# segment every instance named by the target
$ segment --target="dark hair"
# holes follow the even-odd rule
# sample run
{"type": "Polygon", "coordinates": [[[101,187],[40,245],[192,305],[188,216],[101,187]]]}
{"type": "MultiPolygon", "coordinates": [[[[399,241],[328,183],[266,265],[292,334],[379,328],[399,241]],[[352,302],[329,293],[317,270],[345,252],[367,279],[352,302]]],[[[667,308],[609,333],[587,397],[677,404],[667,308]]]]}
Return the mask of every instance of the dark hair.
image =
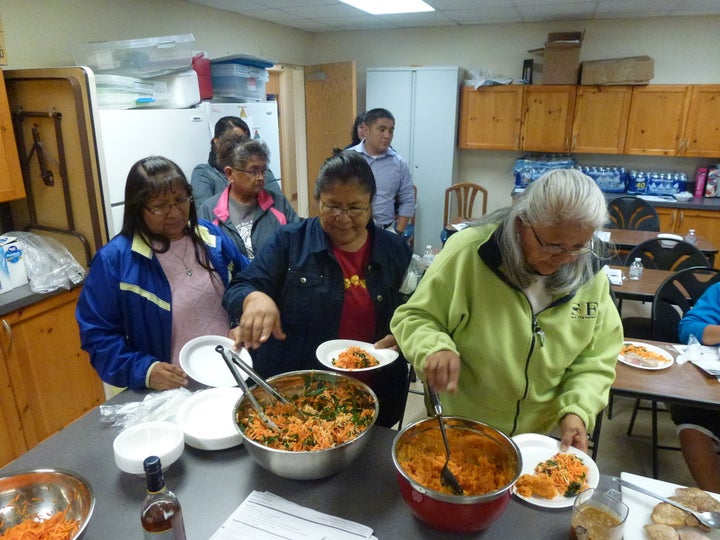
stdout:
{"type": "Polygon", "coordinates": [[[208,163],[215,168],[219,170],[217,163],[216,142],[214,142],[227,132],[232,132],[237,128],[241,129],[248,135],[250,135],[250,129],[246,122],[240,118],[235,116],[226,116],[219,119],[216,123],[214,129],[214,137],[210,143],[210,151],[208,159],[208,163]]]}
{"type": "Polygon", "coordinates": [[[343,150],[335,149],[334,154],[327,159],[321,167],[315,184],[314,195],[315,199],[319,200],[322,193],[331,186],[338,184],[347,184],[355,182],[371,195],[371,201],[376,193],[376,184],[373,172],[363,156],[354,150],[343,150]]]}
{"type": "Polygon", "coordinates": [[[395,121],[394,117],[390,111],[386,109],[382,108],[376,108],[370,110],[365,113],[365,118],[364,122],[368,127],[372,125],[379,120],[385,118],[395,121]]]}
{"type": "MultiPolygon", "coordinates": [[[[140,235],[153,251],[161,253],[166,252],[170,246],[170,240],[164,236],[153,233],[147,225],[143,217],[147,202],[155,196],[176,192],[191,197],[192,189],[183,172],[177,164],[163,156],[149,156],[138,161],[131,167],[125,184],[125,200],[123,220],[123,224],[120,234],[132,239],[136,235],[140,235]]],[[[196,260],[209,271],[213,271],[208,262],[205,247],[197,232],[198,219],[195,206],[191,202],[189,210],[189,220],[185,232],[191,239],[195,248],[196,260]]]]}
{"type": "Polygon", "coordinates": [[[269,163],[269,150],[266,144],[260,140],[252,139],[245,135],[241,135],[233,131],[229,131],[221,136],[217,142],[217,169],[222,170],[228,166],[235,168],[245,168],[247,162],[254,157],[259,158],[269,163]]]}
{"type": "Polygon", "coordinates": [[[361,142],[361,140],[357,133],[358,129],[361,124],[365,122],[366,114],[365,112],[360,112],[356,117],[353,124],[351,135],[351,146],[355,146],[361,142]]]}

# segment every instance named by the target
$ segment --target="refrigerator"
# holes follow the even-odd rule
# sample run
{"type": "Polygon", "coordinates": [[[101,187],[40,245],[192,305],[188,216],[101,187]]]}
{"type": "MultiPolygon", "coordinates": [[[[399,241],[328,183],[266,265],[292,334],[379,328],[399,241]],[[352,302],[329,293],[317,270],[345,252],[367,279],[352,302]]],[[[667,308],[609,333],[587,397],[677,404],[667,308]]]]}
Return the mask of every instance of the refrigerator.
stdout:
{"type": "Polygon", "coordinates": [[[279,142],[278,111],[276,102],[242,103],[228,103],[202,102],[196,107],[184,109],[97,109],[96,136],[107,221],[108,237],[112,237],[121,230],[124,207],[124,187],[130,167],[138,160],[149,155],[161,155],[175,161],[190,181],[192,171],[196,165],[207,161],[216,121],[223,116],[239,116],[249,125],[251,137],[262,140],[268,145],[271,160],[268,166],[277,178],[281,178],[279,142]]]}

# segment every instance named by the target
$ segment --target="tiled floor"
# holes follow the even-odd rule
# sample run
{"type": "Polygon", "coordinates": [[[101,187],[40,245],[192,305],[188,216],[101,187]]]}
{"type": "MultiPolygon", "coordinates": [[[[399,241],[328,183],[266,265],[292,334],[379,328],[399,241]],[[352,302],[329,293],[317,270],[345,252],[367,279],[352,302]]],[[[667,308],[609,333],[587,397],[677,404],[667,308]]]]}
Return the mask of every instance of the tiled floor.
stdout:
{"type": "MultiPolygon", "coordinates": [[[[625,435],[634,404],[634,399],[615,397],[613,403],[613,419],[608,419],[606,414],[603,420],[598,454],[596,462],[601,473],[609,475],[619,476],[621,472],[627,472],[652,478],[651,411],[639,411],[632,436],[625,435]]],[[[659,450],[659,479],[683,485],[695,485],[680,451],[659,450]]],[[[660,412],[658,416],[658,437],[661,445],[677,446],[677,438],[674,425],[667,412],[660,412]]],[[[410,393],[403,424],[406,425],[427,415],[422,395],[410,393]]],[[[623,308],[624,315],[629,316],[643,313],[647,306],[633,306],[631,302],[626,302],[623,308]]],[[[422,382],[413,383],[412,389],[422,392],[422,382]]]]}

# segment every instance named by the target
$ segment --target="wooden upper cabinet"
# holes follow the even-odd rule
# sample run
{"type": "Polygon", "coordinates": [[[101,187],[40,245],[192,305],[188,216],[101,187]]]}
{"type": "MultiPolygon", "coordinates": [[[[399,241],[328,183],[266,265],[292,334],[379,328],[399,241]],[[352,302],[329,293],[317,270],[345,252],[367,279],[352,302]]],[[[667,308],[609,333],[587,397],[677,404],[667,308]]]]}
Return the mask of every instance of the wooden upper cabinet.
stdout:
{"type": "Polygon", "coordinates": [[[521,146],[522,150],[545,152],[566,152],[570,150],[570,144],[577,86],[571,85],[529,85],[524,88],[523,99],[523,115],[521,133],[521,146]]]}
{"type": "Polygon", "coordinates": [[[0,202],[24,198],[25,192],[14,133],[5,84],[4,78],[0,72],[0,202]]]}
{"type": "Polygon", "coordinates": [[[716,158],[720,155],[720,85],[692,85],[690,104],[688,109],[683,141],[681,149],[682,155],[689,156],[716,158]]]}
{"type": "Polygon", "coordinates": [[[579,86],[576,97],[571,146],[570,151],[580,153],[623,154],[632,92],[632,86],[579,86]]]}
{"type": "Polygon", "coordinates": [[[682,148],[682,138],[686,111],[688,107],[691,91],[691,85],[649,85],[649,86],[634,87],[633,91],[628,122],[628,129],[625,147],[625,154],[650,155],[680,155],[682,148]]]}
{"type": "Polygon", "coordinates": [[[467,149],[485,149],[516,150],[520,149],[520,133],[521,129],[523,85],[502,85],[501,86],[481,87],[476,90],[472,87],[466,86],[462,87],[460,109],[459,147],[467,149]]]}

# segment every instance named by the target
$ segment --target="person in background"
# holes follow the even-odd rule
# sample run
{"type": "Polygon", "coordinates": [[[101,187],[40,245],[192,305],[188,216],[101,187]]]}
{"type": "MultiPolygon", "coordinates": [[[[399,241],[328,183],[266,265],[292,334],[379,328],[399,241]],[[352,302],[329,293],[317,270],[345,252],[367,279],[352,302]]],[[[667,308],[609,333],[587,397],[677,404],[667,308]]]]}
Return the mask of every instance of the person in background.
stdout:
{"type": "Polygon", "coordinates": [[[205,335],[227,335],[230,328],[228,316],[221,304],[222,296],[233,272],[243,270],[249,262],[223,234],[211,223],[198,220],[191,196],[191,187],[180,168],[173,162],[161,156],[150,156],[135,163],[129,171],[125,188],[125,204],[122,231],[95,255],[76,307],[76,314],[83,349],[89,353],[91,362],[103,381],[118,387],[161,390],[187,386],[187,376],[179,365],[179,351],[188,340],[205,335]]]}
{"type": "Polygon", "coordinates": [[[351,136],[351,143],[343,149],[349,149],[353,147],[358,145],[365,137],[365,125],[364,125],[366,113],[361,111],[356,117],[352,127],[351,136]]]}
{"type": "Polygon", "coordinates": [[[407,163],[391,146],[395,128],[395,121],[393,115],[387,109],[378,108],[368,111],[365,115],[365,139],[352,148],[363,156],[370,165],[376,180],[377,192],[372,202],[373,216],[376,225],[403,235],[410,219],[415,213],[415,199],[413,185],[407,163]]]}
{"type": "Polygon", "coordinates": [[[295,222],[300,219],[290,203],[283,194],[276,191],[269,191],[264,188],[269,152],[266,145],[262,142],[231,131],[221,136],[217,143],[217,160],[228,180],[228,185],[224,190],[208,199],[199,209],[199,216],[220,226],[227,236],[234,241],[241,253],[252,259],[255,253],[282,225],[295,222]]]}
{"type": "MultiPolygon", "coordinates": [[[[716,410],[675,404],[668,405],[673,421],[677,425],[678,436],[683,456],[698,487],[704,490],[720,493],[720,457],[717,452],[720,445],[720,412],[716,410]]],[[[680,343],[688,343],[692,334],[705,346],[720,346],[720,283],[709,287],[680,321],[678,330],[680,343]]]]}
{"type": "MultiPolygon", "coordinates": [[[[316,358],[316,348],[325,341],[336,339],[350,339],[373,343],[380,348],[396,347],[396,341],[389,331],[389,323],[394,310],[405,299],[399,290],[411,259],[410,249],[399,236],[374,226],[371,217],[371,203],[376,187],[371,169],[358,153],[347,150],[338,152],[326,160],[321,168],[316,182],[314,196],[319,206],[319,216],[281,228],[256,255],[248,269],[233,280],[223,299],[223,303],[234,321],[240,322],[230,333],[236,344],[251,348],[255,368],[264,377],[301,369],[326,369],[316,358]]],[[[377,423],[388,427],[398,422],[404,410],[409,373],[407,362],[401,356],[389,365],[369,372],[369,378],[363,380],[376,392],[381,407],[377,423]]]]}
{"type": "MultiPolygon", "coordinates": [[[[210,197],[222,191],[227,186],[228,181],[222,168],[217,161],[216,147],[218,139],[224,134],[230,132],[234,132],[250,137],[250,129],[245,121],[238,117],[232,116],[227,116],[219,119],[215,125],[213,138],[210,142],[210,150],[207,163],[198,164],[193,170],[191,176],[194,204],[198,208],[210,197]]],[[[268,168],[265,178],[265,188],[274,191],[280,192],[279,182],[268,168]]]]}
{"type": "Polygon", "coordinates": [[[594,180],[575,170],[555,170],[537,179],[513,205],[485,216],[478,225],[452,235],[426,272],[410,300],[397,309],[390,325],[401,349],[430,389],[441,392],[445,413],[469,417],[492,425],[510,436],[527,432],[547,433],[559,426],[562,449],[573,446],[587,452],[589,436],[597,415],[606,406],[623,338],[621,321],[610,294],[608,278],[594,263],[598,246],[593,237],[607,221],[606,201],[594,180]]]}

